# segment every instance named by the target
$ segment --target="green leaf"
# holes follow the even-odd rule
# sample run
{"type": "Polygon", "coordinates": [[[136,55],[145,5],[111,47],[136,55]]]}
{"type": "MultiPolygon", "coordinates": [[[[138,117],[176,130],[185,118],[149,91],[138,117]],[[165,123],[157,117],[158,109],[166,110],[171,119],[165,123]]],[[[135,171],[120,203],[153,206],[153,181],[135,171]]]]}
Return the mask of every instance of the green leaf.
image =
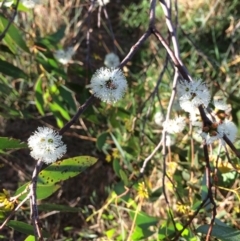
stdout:
{"type": "Polygon", "coordinates": [[[33,235],[29,235],[24,241],[35,241],[35,237],[33,235]]]}
{"type": "Polygon", "coordinates": [[[63,205],[52,204],[48,203],[46,203],[38,205],[38,209],[44,211],[53,211],[70,212],[79,212],[83,210],[81,208],[77,208],[63,205]]]}
{"type": "Polygon", "coordinates": [[[73,110],[75,112],[77,109],[74,97],[73,96],[73,92],[69,89],[66,87],[62,85],[60,86],[59,87],[60,96],[62,97],[69,107],[69,109],[73,110]]]}
{"type": "Polygon", "coordinates": [[[10,76],[16,78],[22,78],[24,79],[29,77],[19,68],[15,66],[10,63],[0,59],[0,72],[8,76],[10,76]]]}
{"type": "MultiPolygon", "coordinates": [[[[38,182],[37,187],[36,193],[37,197],[37,201],[38,200],[44,199],[50,196],[60,188],[60,185],[55,184],[53,185],[39,184],[38,182]]],[[[17,195],[21,193],[26,189],[29,184],[30,183],[25,183],[24,185],[18,188],[15,194],[16,195],[17,195]]],[[[28,192],[19,197],[19,200],[22,200],[27,196],[28,192]]]]}
{"type": "Polygon", "coordinates": [[[112,229],[106,231],[105,234],[107,237],[107,238],[111,239],[109,238],[113,238],[113,237],[116,232],[116,228],[112,228],[112,229]]]}
{"type": "Polygon", "coordinates": [[[53,113],[55,113],[57,111],[61,114],[63,118],[65,118],[68,122],[71,118],[66,109],[64,109],[57,99],[53,97],[53,99],[54,103],[49,103],[50,108],[53,113]]]}
{"type": "Polygon", "coordinates": [[[150,194],[149,199],[150,202],[154,202],[158,200],[161,195],[162,195],[163,191],[162,189],[164,188],[161,187],[155,190],[155,191],[150,194]]]}
{"type": "Polygon", "coordinates": [[[104,145],[105,145],[108,134],[107,132],[104,132],[100,134],[97,138],[97,140],[96,145],[99,151],[102,151],[104,145]]]}
{"type": "Polygon", "coordinates": [[[123,170],[124,169],[120,169],[119,172],[120,176],[123,181],[125,186],[126,186],[130,183],[129,182],[128,178],[126,174],[123,170]]]}
{"type": "Polygon", "coordinates": [[[54,115],[56,119],[57,125],[60,129],[63,128],[64,124],[63,118],[59,115],[60,116],[56,115],[56,111],[54,114],[54,115]]]}
{"type": "Polygon", "coordinates": [[[10,49],[9,47],[3,44],[0,44],[0,51],[5,53],[12,54],[10,55],[14,56],[14,54],[10,49]]]}
{"type": "Polygon", "coordinates": [[[0,137],[0,150],[7,149],[12,149],[27,148],[27,144],[26,143],[22,143],[20,140],[8,138],[9,137],[0,137]]]}
{"type": "Polygon", "coordinates": [[[65,36],[66,25],[62,25],[56,32],[50,35],[45,37],[46,38],[52,42],[54,44],[55,44],[59,43],[61,39],[65,36]]]}
{"type": "Polygon", "coordinates": [[[62,25],[56,32],[50,35],[44,36],[44,38],[41,38],[37,40],[36,44],[39,45],[37,44],[43,45],[49,49],[50,50],[54,48],[56,48],[56,46],[65,35],[65,33],[66,25],[62,25]]]}
{"type": "Polygon", "coordinates": [[[62,161],[58,161],[50,165],[39,173],[38,180],[39,183],[46,184],[54,184],[60,181],[66,180],[79,174],[85,170],[85,169],[94,164],[97,162],[97,159],[93,157],[87,156],[77,156],[77,157],[66,159],[62,161]]]}
{"type": "Polygon", "coordinates": [[[115,159],[113,161],[113,168],[115,173],[119,178],[120,176],[120,174],[121,166],[119,162],[119,160],[115,159]]]}
{"type": "Polygon", "coordinates": [[[124,159],[125,155],[124,152],[118,141],[114,135],[110,132],[110,134],[117,148],[121,154],[121,155],[124,159]]]}
{"type": "Polygon", "coordinates": [[[161,240],[165,240],[164,237],[171,237],[176,232],[175,227],[176,226],[172,224],[174,223],[169,223],[169,221],[165,220],[167,221],[163,221],[161,225],[161,226],[158,231],[160,241],[161,240]]]}
{"type": "Polygon", "coordinates": [[[133,220],[136,215],[136,225],[138,226],[143,225],[154,226],[159,222],[159,219],[155,217],[150,216],[147,214],[141,211],[136,214],[136,211],[134,211],[130,210],[129,214],[132,219],[133,220]]]}
{"type": "MultiPolygon", "coordinates": [[[[34,235],[34,231],[33,226],[30,225],[20,221],[10,220],[6,225],[9,227],[13,228],[16,231],[26,234],[30,235],[34,235]]],[[[48,237],[50,236],[47,232],[43,231],[42,233],[43,237],[48,237]]]]}
{"type": "Polygon", "coordinates": [[[35,85],[35,100],[36,106],[39,112],[43,117],[44,114],[44,101],[43,96],[42,85],[42,81],[41,76],[40,76],[37,81],[35,85]]]}
{"type": "Polygon", "coordinates": [[[1,95],[5,97],[9,97],[10,95],[14,93],[15,94],[13,89],[8,86],[8,85],[4,83],[0,83],[0,89],[1,95]]]}
{"type": "Polygon", "coordinates": [[[152,236],[155,232],[149,230],[148,227],[142,227],[136,226],[132,235],[131,238],[132,241],[142,240],[146,240],[148,237],[152,236]]]}
{"type": "MultiPolygon", "coordinates": [[[[239,241],[240,239],[240,231],[233,228],[220,225],[214,225],[212,231],[211,235],[221,240],[222,241],[239,241]]],[[[197,232],[205,234],[207,234],[209,227],[209,225],[203,225],[199,227],[198,227],[196,231],[197,232]]]]}
{"type": "MultiPolygon", "coordinates": [[[[16,26],[12,23],[9,28],[3,40],[12,52],[16,54],[17,52],[17,50],[14,44],[23,50],[28,53],[30,53],[29,49],[26,44],[26,42],[22,37],[23,35],[16,26]]],[[[2,33],[10,21],[4,17],[5,16],[0,15],[0,30],[2,33]]]]}
{"type": "Polygon", "coordinates": [[[137,225],[131,238],[131,240],[138,240],[145,239],[152,235],[154,232],[149,230],[150,227],[152,226],[156,226],[159,221],[159,219],[154,217],[152,217],[143,212],[139,212],[137,213],[134,211],[130,211],[130,216],[134,221],[135,215],[136,217],[135,221],[136,225],[137,225]]]}
{"type": "Polygon", "coordinates": [[[64,79],[68,78],[67,77],[66,73],[65,73],[63,68],[60,68],[56,61],[57,60],[55,60],[51,58],[46,57],[45,55],[41,53],[42,54],[38,54],[35,59],[38,63],[42,65],[47,72],[51,74],[55,74],[57,77],[61,77],[60,76],[64,79]]]}
{"type": "Polygon", "coordinates": [[[120,201],[120,199],[124,200],[125,202],[129,202],[128,201],[130,197],[130,196],[129,192],[126,193],[126,189],[123,182],[121,181],[117,183],[116,183],[113,189],[115,193],[119,196],[121,195],[121,198],[119,198],[120,201]],[[127,194],[123,195],[121,194],[125,193],[127,194]]]}
{"type": "MultiPolygon", "coordinates": [[[[29,12],[33,9],[25,7],[22,3],[22,1],[19,1],[18,10],[17,8],[18,12],[20,11],[25,12],[29,12]]],[[[16,1],[15,2],[16,4],[16,1]]]]}

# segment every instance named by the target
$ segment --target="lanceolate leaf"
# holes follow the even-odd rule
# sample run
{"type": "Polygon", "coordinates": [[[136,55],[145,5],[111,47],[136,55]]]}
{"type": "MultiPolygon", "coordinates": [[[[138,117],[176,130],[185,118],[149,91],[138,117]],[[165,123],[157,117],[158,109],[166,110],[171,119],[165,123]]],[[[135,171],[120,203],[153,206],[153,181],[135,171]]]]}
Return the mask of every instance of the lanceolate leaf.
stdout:
{"type": "Polygon", "coordinates": [[[97,159],[93,157],[87,156],[80,156],[72,158],[66,159],[62,161],[58,161],[49,166],[39,173],[38,180],[39,183],[46,184],[54,184],[61,181],[66,180],[79,174],[87,168],[96,163],[97,159]]]}
{"type": "Polygon", "coordinates": [[[11,149],[26,148],[27,146],[27,144],[23,143],[21,143],[21,141],[16,139],[12,139],[7,137],[0,137],[0,150],[7,149],[11,149]]]}
{"type": "Polygon", "coordinates": [[[42,80],[41,76],[40,76],[37,81],[35,85],[35,100],[36,106],[38,110],[41,115],[44,115],[44,101],[43,97],[42,84],[42,80]]]}
{"type": "Polygon", "coordinates": [[[11,76],[15,78],[27,78],[28,76],[19,68],[6,61],[0,59],[0,73],[7,75],[7,76],[11,76]]]}
{"type": "MultiPolygon", "coordinates": [[[[30,225],[26,223],[19,221],[11,220],[7,223],[7,227],[8,226],[12,228],[16,231],[26,234],[30,235],[30,234],[34,235],[34,231],[33,226],[30,225]]],[[[48,235],[44,230],[42,233],[43,237],[49,237],[49,233],[48,235]]]]}
{"type": "MultiPolygon", "coordinates": [[[[36,193],[38,201],[39,200],[44,199],[50,196],[60,188],[60,185],[55,184],[51,185],[37,184],[37,189],[36,193]]],[[[15,194],[16,195],[17,195],[24,192],[29,184],[30,183],[27,183],[22,186],[18,188],[15,194]]],[[[23,200],[25,198],[29,191],[25,193],[18,198],[19,200],[23,200]]]]}
{"type": "MultiPolygon", "coordinates": [[[[222,241],[239,241],[240,239],[240,231],[232,228],[220,225],[213,226],[213,227],[211,235],[221,240],[222,241]]],[[[198,227],[196,231],[202,233],[207,234],[209,227],[209,225],[203,225],[199,227],[198,227]]]]}
{"type": "MultiPolygon", "coordinates": [[[[3,40],[12,52],[16,53],[17,50],[16,47],[17,46],[26,52],[30,53],[25,41],[22,37],[22,33],[20,33],[19,29],[12,23],[5,36],[3,40]]],[[[9,22],[10,21],[1,15],[0,16],[0,29],[1,33],[5,29],[9,22]]]]}

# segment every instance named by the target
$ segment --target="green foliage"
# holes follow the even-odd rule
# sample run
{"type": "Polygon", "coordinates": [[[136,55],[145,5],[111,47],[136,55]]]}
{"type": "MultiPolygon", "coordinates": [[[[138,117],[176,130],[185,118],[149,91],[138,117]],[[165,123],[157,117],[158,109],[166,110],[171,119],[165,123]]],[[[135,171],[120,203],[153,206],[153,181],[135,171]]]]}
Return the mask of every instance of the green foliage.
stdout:
{"type": "Polygon", "coordinates": [[[5,137],[0,137],[0,150],[11,149],[17,149],[26,147],[28,146],[24,143],[20,143],[22,142],[18,140],[5,137]]]}
{"type": "MultiPolygon", "coordinates": [[[[53,225],[51,217],[44,218],[43,225],[49,226],[49,233],[44,233],[45,237],[67,240],[78,240],[107,238],[109,240],[173,240],[177,236],[193,241],[203,240],[209,229],[207,222],[213,205],[208,201],[200,210],[199,207],[209,194],[203,149],[198,135],[193,135],[195,130],[189,126],[181,133],[171,135],[172,142],[165,154],[160,147],[146,165],[144,174],[140,176],[140,170],[145,160],[153,153],[161,138],[163,128],[154,121],[155,114],[161,112],[165,117],[172,92],[173,66],[160,42],[151,36],[138,50],[123,69],[128,81],[129,89],[123,99],[114,105],[110,105],[97,101],[84,112],[67,133],[71,151],[83,154],[62,160],[43,168],[38,176],[36,194],[41,203],[37,206],[42,215],[56,211],[53,225]],[[73,186],[67,184],[87,169],[92,168],[90,174],[73,186]],[[194,214],[197,221],[185,228],[185,224],[194,214]],[[53,238],[51,233],[57,226],[59,230],[53,238]],[[68,193],[62,199],[62,193],[68,193]],[[96,166],[92,167],[99,160],[96,166]]],[[[90,95],[88,85],[94,71],[103,65],[104,55],[116,49],[122,60],[130,49],[134,50],[137,42],[147,29],[149,24],[149,0],[140,1],[122,1],[121,5],[113,1],[103,11],[109,12],[109,19],[102,18],[100,8],[94,7],[87,11],[89,2],[73,1],[71,7],[56,3],[56,6],[45,6],[46,12],[41,13],[42,17],[19,4],[19,20],[11,24],[0,46],[0,115],[11,124],[11,120],[21,119],[34,121],[39,125],[38,119],[61,129],[76,113],[90,95]],[[62,49],[71,44],[78,47],[72,61],[65,65],[58,62],[54,55],[57,50],[62,49]],[[115,36],[110,38],[111,33],[116,30],[115,36]]],[[[178,23],[177,32],[181,57],[191,76],[205,80],[210,88],[213,97],[225,98],[231,110],[226,115],[239,125],[240,114],[239,61],[239,1],[214,1],[207,4],[200,1],[178,1],[178,23]]],[[[211,236],[221,240],[239,240],[240,234],[234,227],[236,219],[239,215],[239,161],[230,150],[227,155],[223,151],[219,154],[218,145],[213,145],[209,156],[212,174],[211,180],[218,191],[215,198],[218,205],[217,215],[211,236]],[[231,206],[225,203],[229,198],[231,206]]],[[[5,161],[1,168],[17,171],[25,173],[7,181],[0,175],[1,183],[13,182],[15,196],[20,195],[14,202],[16,207],[29,193],[31,163],[22,152],[11,152],[28,147],[22,141],[28,139],[29,133],[20,133],[21,140],[8,137],[0,137],[0,152],[15,161],[5,161]]],[[[16,218],[25,222],[10,220],[7,225],[15,231],[28,235],[25,240],[29,241],[34,240],[33,229],[26,217],[30,214],[27,202],[27,209],[17,210],[16,218]]],[[[156,13],[156,27],[167,41],[171,40],[166,24],[163,10],[157,0],[156,13]]],[[[0,32],[4,31],[9,22],[8,18],[14,9],[4,9],[0,16],[0,32]]],[[[175,100],[171,113],[171,119],[182,114],[189,124],[189,118],[175,100]]],[[[176,10],[172,5],[172,17],[175,18],[176,10]]],[[[2,222],[8,214],[0,213],[2,222]]],[[[239,139],[235,144],[239,151],[239,139]]],[[[11,172],[7,171],[6,176],[11,176],[11,172]]]]}
{"type": "MultiPolygon", "coordinates": [[[[22,37],[22,35],[19,29],[19,28],[12,24],[11,25],[3,40],[5,44],[6,44],[13,54],[17,54],[18,52],[18,47],[22,49],[24,51],[28,53],[30,53],[29,49],[26,44],[26,43],[22,37]]],[[[3,32],[7,26],[9,22],[8,18],[7,20],[3,15],[0,15],[0,31],[3,32]]],[[[19,78],[21,76],[20,74],[19,78]]]]}
{"type": "Polygon", "coordinates": [[[89,156],[78,156],[80,157],[76,157],[67,159],[60,161],[58,161],[50,165],[42,171],[39,174],[38,182],[44,184],[53,184],[66,180],[75,176],[82,172],[88,167],[96,163],[97,159],[89,156]]]}
{"type": "MultiPolygon", "coordinates": [[[[18,221],[12,220],[8,222],[7,226],[10,227],[19,232],[22,233],[30,235],[33,235],[34,233],[33,227],[30,225],[20,221],[18,221]]],[[[48,233],[44,232],[43,233],[43,237],[49,237],[50,235],[48,233]]]]}
{"type": "MultiPolygon", "coordinates": [[[[227,226],[214,225],[212,231],[212,236],[213,236],[221,240],[222,241],[235,241],[239,240],[240,236],[240,231],[237,230],[227,226]]],[[[207,234],[209,227],[209,225],[203,225],[199,227],[198,227],[196,231],[202,233],[207,234]]]]}

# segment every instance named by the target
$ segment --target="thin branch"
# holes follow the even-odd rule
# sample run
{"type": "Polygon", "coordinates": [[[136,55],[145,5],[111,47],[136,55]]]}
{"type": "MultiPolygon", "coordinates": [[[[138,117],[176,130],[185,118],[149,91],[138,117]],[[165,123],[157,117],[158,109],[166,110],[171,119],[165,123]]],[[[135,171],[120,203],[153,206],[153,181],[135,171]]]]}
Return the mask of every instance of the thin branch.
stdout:
{"type": "Polygon", "coordinates": [[[145,171],[145,169],[147,165],[147,164],[153,157],[157,152],[162,145],[162,140],[160,140],[160,141],[153,151],[144,161],[141,169],[140,170],[140,174],[143,175],[145,171]]]}
{"type": "Polygon", "coordinates": [[[155,25],[155,14],[156,4],[156,0],[151,0],[150,6],[149,21],[149,28],[155,25]]]}
{"type": "Polygon", "coordinates": [[[184,79],[190,81],[192,79],[190,75],[189,75],[187,70],[185,66],[181,63],[179,61],[175,55],[174,53],[169,46],[166,41],[155,27],[152,27],[150,30],[154,35],[162,44],[167,51],[172,60],[174,64],[178,69],[178,70],[184,79]]]}
{"type": "Polygon", "coordinates": [[[65,132],[77,121],[79,117],[92,103],[95,99],[96,98],[92,95],[82,106],[80,106],[77,112],[72,118],[69,122],[67,122],[63,128],[59,131],[60,136],[61,135],[65,132]]]}
{"type": "MultiPolygon", "coordinates": [[[[174,54],[176,57],[177,61],[183,65],[180,59],[179,48],[175,30],[174,29],[171,20],[171,14],[170,10],[171,6],[170,5],[170,0],[168,3],[168,7],[165,1],[164,0],[159,2],[161,2],[161,5],[164,12],[168,29],[171,35],[171,39],[173,44],[174,54]]],[[[167,154],[166,147],[166,132],[163,128],[162,136],[163,146],[162,153],[164,158],[163,161],[163,175],[162,180],[163,192],[165,199],[166,202],[168,206],[170,205],[166,192],[165,187],[166,169],[166,152],[167,154]]],[[[166,117],[165,121],[168,122],[172,109],[173,104],[176,94],[176,88],[179,76],[179,72],[177,67],[175,65],[174,67],[175,71],[174,75],[172,91],[170,100],[168,105],[166,117]]],[[[174,219],[171,213],[170,213],[172,221],[176,231],[176,227],[174,219]]]]}
{"type": "Polygon", "coordinates": [[[113,43],[114,53],[116,53],[116,48],[115,41],[116,43],[115,35],[113,30],[112,25],[107,12],[106,7],[104,4],[103,9],[103,10],[105,17],[107,20],[109,27],[111,35],[111,36],[113,43]]]}
{"type": "Polygon", "coordinates": [[[30,203],[32,218],[33,225],[34,229],[35,239],[38,240],[38,238],[42,238],[41,230],[39,226],[39,220],[37,202],[37,196],[36,192],[37,186],[37,181],[38,175],[40,171],[43,164],[44,163],[40,160],[38,160],[37,164],[36,164],[33,172],[32,177],[31,183],[29,187],[30,189],[29,196],[30,194],[30,203]]]}
{"type": "Polygon", "coordinates": [[[210,201],[213,206],[212,211],[212,216],[209,228],[207,233],[206,240],[207,241],[211,240],[210,239],[211,234],[213,227],[213,226],[217,212],[216,209],[217,207],[215,202],[214,197],[212,190],[213,187],[211,175],[211,170],[210,161],[209,157],[208,148],[206,144],[206,142],[203,147],[204,152],[204,156],[206,163],[206,183],[208,190],[207,199],[208,197],[210,201]]]}
{"type": "MultiPolygon", "coordinates": [[[[91,4],[88,10],[87,21],[87,26],[88,26],[87,30],[86,43],[87,47],[86,62],[88,67],[89,67],[90,63],[90,20],[92,19],[90,19],[92,11],[94,7],[94,3],[92,4],[91,4]]],[[[88,68],[86,69],[88,70],[88,68]]]]}
{"type": "Polygon", "coordinates": [[[151,31],[149,30],[147,30],[141,37],[137,42],[136,44],[132,46],[128,54],[127,55],[122,61],[119,66],[119,68],[123,68],[123,66],[125,66],[128,61],[130,61],[133,56],[138,50],[143,43],[148,39],[151,34],[151,31]]]}

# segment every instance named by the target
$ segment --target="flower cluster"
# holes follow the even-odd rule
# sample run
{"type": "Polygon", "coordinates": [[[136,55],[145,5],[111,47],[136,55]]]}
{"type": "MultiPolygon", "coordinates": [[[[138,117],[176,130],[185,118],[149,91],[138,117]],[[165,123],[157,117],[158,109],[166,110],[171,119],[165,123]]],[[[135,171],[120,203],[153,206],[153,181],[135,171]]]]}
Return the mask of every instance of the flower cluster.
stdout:
{"type": "Polygon", "coordinates": [[[178,117],[174,119],[171,119],[166,122],[165,120],[163,123],[163,127],[165,131],[169,133],[174,134],[182,132],[185,127],[186,123],[185,125],[185,118],[181,116],[178,117]]]}
{"type": "Polygon", "coordinates": [[[104,102],[110,103],[114,103],[121,99],[125,93],[127,89],[127,82],[125,77],[123,73],[120,69],[116,68],[117,69],[113,68],[110,69],[106,68],[102,68],[98,70],[97,70],[95,74],[92,76],[90,85],[89,86],[91,89],[94,95],[99,98],[104,102]]]}
{"type": "Polygon", "coordinates": [[[43,161],[47,164],[55,162],[55,161],[63,156],[66,152],[66,145],[62,142],[61,138],[62,138],[57,132],[49,128],[45,127],[38,127],[37,131],[28,139],[28,145],[31,150],[30,154],[34,159],[43,161]]]}
{"type": "Polygon", "coordinates": [[[69,47],[65,50],[57,50],[54,54],[54,56],[58,61],[59,62],[65,65],[69,63],[72,59],[72,57],[74,54],[74,49],[73,47],[69,47]]]}
{"type": "Polygon", "coordinates": [[[14,203],[15,202],[11,201],[10,196],[7,190],[3,189],[3,193],[0,193],[0,211],[3,212],[8,212],[14,209],[14,203]]]}
{"type": "Polygon", "coordinates": [[[219,140],[222,145],[225,145],[225,141],[223,139],[224,135],[225,136],[232,142],[234,142],[236,138],[237,132],[237,128],[235,124],[231,121],[230,120],[226,120],[220,123],[214,122],[210,128],[210,129],[205,130],[200,134],[205,141],[207,145],[212,144],[214,141],[219,140]]]}
{"type": "MultiPolygon", "coordinates": [[[[237,132],[237,128],[234,123],[229,120],[224,119],[227,115],[223,112],[229,110],[229,106],[221,99],[217,99],[213,100],[214,107],[217,112],[215,117],[208,113],[207,108],[210,101],[210,93],[206,85],[203,81],[199,80],[189,81],[183,80],[178,83],[177,87],[177,91],[179,96],[179,103],[182,109],[189,113],[192,126],[198,127],[197,131],[203,139],[207,145],[211,144],[219,139],[220,144],[225,145],[223,138],[225,135],[232,143],[236,138],[237,132]],[[200,105],[203,106],[203,109],[207,117],[212,121],[212,126],[204,127],[203,130],[199,130],[202,125],[200,114],[198,108],[200,105]]],[[[178,128],[181,129],[180,120],[178,123],[174,123],[171,119],[169,122],[164,124],[164,128],[170,133],[178,133],[178,128]]]]}
{"type": "Polygon", "coordinates": [[[105,58],[104,63],[106,67],[111,68],[115,68],[120,64],[120,60],[118,56],[114,53],[110,53],[106,55],[105,58]]]}
{"type": "Polygon", "coordinates": [[[181,108],[187,112],[191,112],[193,111],[201,105],[205,107],[207,107],[210,101],[210,93],[205,83],[200,80],[192,81],[190,82],[186,80],[182,80],[182,81],[178,83],[177,90],[180,97],[179,99],[181,108]]]}
{"type": "Polygon", "coordinates": [[[229,109],[229,106],[221,99],[215,99],[217,100],[213,100],[213,103],[215,107],[215,109],[220,110],[221,110],[225,111],[229,109]]]}

